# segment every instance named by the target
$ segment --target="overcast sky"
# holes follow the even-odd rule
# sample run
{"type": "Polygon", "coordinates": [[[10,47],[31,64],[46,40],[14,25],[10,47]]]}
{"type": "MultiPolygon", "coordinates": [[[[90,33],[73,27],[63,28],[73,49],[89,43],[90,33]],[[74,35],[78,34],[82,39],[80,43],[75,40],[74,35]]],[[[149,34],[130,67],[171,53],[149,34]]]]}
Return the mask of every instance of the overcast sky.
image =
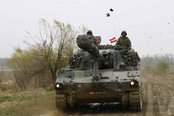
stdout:
{"type": "Polygon", "coordinates": [[[115,36],[119,37],[122,30],[127,30],[128,36],[132,42],[132,47],[137,51],[138,51],[140,56],[148,55],[160,54],[164,54],[169,53],[174,54],[174,4],[174,0],[2,0],[0,6],[0,45],[0,57],[10,57],[15,47],[23,47],[24,45],[23,40],[25,39],[26,31],[30,32],[34,35],[37,35],[39,30],[39,22],[41,18],[46,19],[51,24],[53,20],[57,20],[65,23],[69,23],[77,28],[82,25],[86,26],[93,31],[94,35],[100,35],[102,38],[102,44],[109,44],[109,39],[115,36]],[[115,12],[112,12],[110,17],[106,17],[106,13],[108,13],[111,7],[115,12]]]}

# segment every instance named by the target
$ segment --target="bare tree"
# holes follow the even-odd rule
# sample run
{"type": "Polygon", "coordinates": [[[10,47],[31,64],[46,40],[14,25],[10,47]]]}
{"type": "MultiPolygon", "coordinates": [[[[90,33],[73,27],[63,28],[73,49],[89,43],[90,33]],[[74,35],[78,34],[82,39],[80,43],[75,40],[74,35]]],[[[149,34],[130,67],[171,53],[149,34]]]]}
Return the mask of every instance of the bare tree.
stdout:
{"type": "Polygon", "coordinates": [[[59,68],[60,69],[66,65],[69,58],[70,57],[73,55],[74,46],[75,42],[75,38],[77,33],[70,24],[65,25],[65,24],[55,20],[54,23],[53,27],[52,27],[43,19],[42,18],[40,25],[40,39],[39,43],[35,44],[34,46],[37,50],[41,50],[40,55],[41,59],[43,59],[44,63],[44,64],[47,68],[50,71],[53,83],[55,82],[56,78],[56,72],[59,68]]]}
{"type": "MultiPolygon", "coordinates": [[[[76,48],[75,44],[75,40],[76,36],[80,31],[76,31],[70,24],[65,24],[55,20],[52,26],[50,26],[50,25],[46,20],[42,19],[40,22],[39,31],[39,36],[37,36],[33,37],[32,35],[28,33],[28,40],[35,40],[31,42],[24,41],[28,45],[28,49],[22,50],[19,48],[15,50],[15,52],[10,60],[11,60],[11,64],[10,62],[12,68],[16,70],[14,72],[16,79],[17,84],[23,89],[27,89],[26,85],[31,82],[32,77],[37,78],[36,80],[40,83],[43,79],[43,75],[50,73],[52,82],[52,84],[54,84],[56,79],[56,71],[64,67],[68,64],[68,60],[73,54],[75,48],[76,48]]],[[[84,26],[83,28],[82,26],[81,31],[85,31],[85,30],[84,26]]]]}

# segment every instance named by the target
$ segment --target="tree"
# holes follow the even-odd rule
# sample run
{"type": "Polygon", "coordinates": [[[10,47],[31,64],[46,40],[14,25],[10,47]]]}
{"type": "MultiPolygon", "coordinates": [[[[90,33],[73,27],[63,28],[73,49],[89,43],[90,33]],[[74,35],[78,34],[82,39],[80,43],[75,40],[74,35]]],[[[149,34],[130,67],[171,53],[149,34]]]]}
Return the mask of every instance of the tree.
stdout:
{"type": "Polygon", "coordinates": [[[29,85],[30,81],[31,81],[33,65],[32,67],[33,64],[32,63],[33,61],[31,60],[33,60],[30,55],[29,55],[27,51],[24,51],[19,48],[17,48],[16,47],[15,52],[11,58],[10,58],[8,62],[9,66],[13,68],[14,69],[13,73],[14,72],[15,79],[17,84],[20,88],[22,90],[26,90],[28,85],[29,85]]]}
{"type": "Polygon", "coordinates": [[[66,65],[67,65],[68,60],[73,54],[75,42],[76,35],[77,33],[70,24],[65,25],[65,24],[55,20],[54,22],[54,26],[52,27],[43,19],[42,18],[40,25],[40,41],[37,43],[33,45],[35,49],[40,51],[38,55],[39,59],[42,59],[45,67],[46,68],[50,71],[53,83],[55,82],[56,78],[56,73],[58,69],[60,69],[66,65]]]}
{"type": "MultiPolygon", "coordinates": [[[[75,47],[75,39],[78,32],[69,24],[65,24],[55,20],[52,27],[46,20],[42,19],[40,22],[39,29],[39,36],[35,37],[28,33],[28,39],[36,40],[32,43],[27,41],[24,42],[28,45],[27,49],[23,50],[19,48],[16,49],[10,60],[10,65],[15,71],[16,79],[18,83],[19,86],[23,86],[22,89],[26,89],[26,85],[30,82],[32,77],[35,76],[41,75],[47,72],[50,72],[52,80],[52,84],[54,84],[56,79],[56,74],[57,70],[61,69],[61,68],[66,66],[68,62],[68,60],[73,54],[75,47]]],[[[83,28],[84,32],[85,28],[83,28]]]]}

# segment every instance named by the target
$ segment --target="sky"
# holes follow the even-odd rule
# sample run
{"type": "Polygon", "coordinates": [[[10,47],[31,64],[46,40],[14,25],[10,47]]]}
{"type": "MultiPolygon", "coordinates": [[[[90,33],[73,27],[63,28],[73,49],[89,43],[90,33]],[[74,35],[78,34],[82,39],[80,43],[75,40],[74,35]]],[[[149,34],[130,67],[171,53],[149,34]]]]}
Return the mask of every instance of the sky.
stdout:
{"type": "Polygon", "coordinates": [[[129,37],[132,43],[132,48],[139,53],[140,56],[152,55],[161,54],[174,54],[174,10],[173,3],[174,5],[174,0],[2,0],[0,6],[0,57],[10,57],[14,51],[14,48],[18,47],[25,48],[25,43],[27,32],[29,32],[33,35],[38,35],[39,31],[39,21],[43,18],[51,24],[55,20],[70,24],[76,28],[83,25],[89,29],[92,30],[94,35],[100,35],[102,38],[102,44],[109,44],[109,39],[115,36],[117,38],[119,37],[122,30],[126,30],[129,37]],[[106,13],[110,13],[110,17],[106,17],[106,13]],[[115,11],[109,12],[111,7],[115,11]]]}

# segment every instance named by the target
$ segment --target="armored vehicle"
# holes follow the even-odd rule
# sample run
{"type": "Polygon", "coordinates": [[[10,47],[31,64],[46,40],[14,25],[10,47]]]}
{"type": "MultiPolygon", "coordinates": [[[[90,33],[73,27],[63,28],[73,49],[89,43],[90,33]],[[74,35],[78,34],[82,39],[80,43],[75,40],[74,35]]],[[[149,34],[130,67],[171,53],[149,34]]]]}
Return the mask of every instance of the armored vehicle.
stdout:
{"type": "Polygon", "coordinates": [[[92,37],[85,35],[81,35],[77,37],[77,44],[81,49],[81,51],[74,55],[69,61],[69,69],[63,69],[57,72],[57,78],[55,86],[56,92],[56,105],[58,109],[65,110],[63,109],[74,107],[79,104],[98,103],[108,103],[117,102],[122,104],[123,108],[129,108],[136,111],[142,111],[142,98],[141,83],[139,71],[139,62],[140,60],[138,54],[134,50],[130,50],[123,54],[123,53],[118,50],[114,50],[114,46],[108,45],[102,45],[98,46],[91,42],[92,37]],[[117,56],[122,56],[120,57],[117,56]]]}

